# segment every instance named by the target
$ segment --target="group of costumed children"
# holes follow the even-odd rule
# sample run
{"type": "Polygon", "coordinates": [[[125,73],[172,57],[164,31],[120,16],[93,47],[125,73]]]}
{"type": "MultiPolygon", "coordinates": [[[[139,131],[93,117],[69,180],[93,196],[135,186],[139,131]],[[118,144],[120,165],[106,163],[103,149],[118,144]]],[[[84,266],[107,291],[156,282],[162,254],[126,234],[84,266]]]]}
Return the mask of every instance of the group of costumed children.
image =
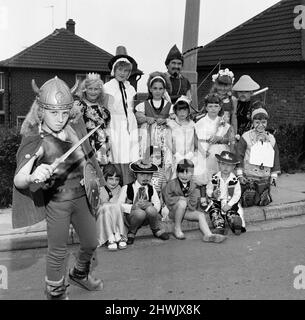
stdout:
{"type": "MultiPolygon", "coordinates": [[[[67,240],[71,223],[79,236],[80,248],[74,266],[68,273],[68,282],[88,290],[102,290],[103,282],[92,275],[92,267],[97,247],[106,244],[109,250],[124,249],[134,242],[137,231],[144,225],[149,225],[154,236],[165,241],[170,238],[162,223],[168,216],[174,220],[174,236],[178,239],[185,239],[181,224],[183,220],[197,221],[205,242],[223,242],[226,238],[226,223],[236,235],[246,231],[242,207],[254,205],[265,205],[271,202],[270,184],[275,182],[279,169],[278,150],[274,136],[266,131],[268,112],[261,107],[253,110],[249,102],[251,94],[260,87],[246,74],[233,86],[233,73],[227,69],[214,74],[212,91],[205,98],[205,111],[197,122],[191,121],[191,102],[188,96],[180,95],[173,105],[170,98],[171,81],[168,73],[156,72],[151,73],[147,83],[149,95],[147,100],[134,107],[133,103],[136,92],[128,79],[136,64],[133,58],[123,52],[110,59],[109,66],[113,79],[104,84],[98,74],[89,73],[81,84],[70,90],[64,81],[56,77],[48,81],[40,87],[32,83],[36,98],[21,128],[22,141],[17,154],[17,167],[14,179],[13,208],[13,226],[17,228],[33,224],[45,219],[47,223],[48,245],[45,292],[48,299],[67,299],[66,287],[67,240]],[[63,156],[84,137],[91,133],[90,137],[84,141],[63,160],[63,156]],[[210,230],[205,213],[209,216],[214,230],[210,230]],[[232,90],[237,92],[237,98],[232,96],[232,90]]],[[[170,52],[166,60],[168,65],[172,59],[183,62],[182,55],[170,52]]]]}

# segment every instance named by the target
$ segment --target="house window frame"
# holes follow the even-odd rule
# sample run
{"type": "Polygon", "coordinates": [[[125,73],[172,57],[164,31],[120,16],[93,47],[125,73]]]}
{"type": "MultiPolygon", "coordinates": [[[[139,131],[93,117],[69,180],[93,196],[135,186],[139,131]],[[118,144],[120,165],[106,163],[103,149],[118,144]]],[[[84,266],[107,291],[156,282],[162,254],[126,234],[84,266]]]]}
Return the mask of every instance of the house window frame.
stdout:
{"type": "Polygon", "coordinates": [[[78,73],[76,74],[75,75],[75,81],[79,81],[80,84],[86,77],[86,73],[78,73]]]}
{"type": "Polygon", "coordinates": [[[4,93],[5,89],[5,76],[4,78],[5,73],[1,71],[0,72],[0,92],[4,93]]]}

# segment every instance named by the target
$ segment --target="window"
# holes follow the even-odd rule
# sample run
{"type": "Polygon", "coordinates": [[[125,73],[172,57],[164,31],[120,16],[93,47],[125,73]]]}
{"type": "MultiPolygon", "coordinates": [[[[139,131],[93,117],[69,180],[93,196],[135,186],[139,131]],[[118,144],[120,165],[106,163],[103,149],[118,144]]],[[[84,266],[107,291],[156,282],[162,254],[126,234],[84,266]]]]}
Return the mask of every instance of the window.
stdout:
{"type": "Polygon", "coordinates": [[[3,113],[4,113],[4,91],[1,91],[0,89],[0,114],[3,113]]]}
{"type": "Polygon", "coordinates": [[[86,77],[86,74],[76,74],[76,81],[79,81],[79,85],[86,77]]]}
{"type": "Polygon", "coordinates": [[[5,87],[4,78],[4,73],[2,72],[0,72],[0,92],[3,91],[4,93],[4,87],[5,89],[4,85],[5,87]]]}
{"type": "Polygon", "coordinates": [[[17,123],[16,121],[17,128],[21,128],[21,126],[25,118],[25,116],[17,116],[17,123]]]}

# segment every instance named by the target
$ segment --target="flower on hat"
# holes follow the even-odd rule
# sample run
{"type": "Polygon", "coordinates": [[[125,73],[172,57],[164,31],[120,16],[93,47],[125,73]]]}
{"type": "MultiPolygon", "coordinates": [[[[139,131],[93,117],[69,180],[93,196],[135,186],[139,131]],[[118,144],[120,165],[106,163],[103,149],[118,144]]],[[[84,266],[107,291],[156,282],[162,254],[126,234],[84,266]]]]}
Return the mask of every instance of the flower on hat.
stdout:
{"type": "Polygon", "coordinates": [[[234,73],[227,68],[225,69],[220,69],[217,74],[212,75],[212,81],[214,82],[221,76],[229,76],[232,80],[232,84],[234,81],[234,73]]]}

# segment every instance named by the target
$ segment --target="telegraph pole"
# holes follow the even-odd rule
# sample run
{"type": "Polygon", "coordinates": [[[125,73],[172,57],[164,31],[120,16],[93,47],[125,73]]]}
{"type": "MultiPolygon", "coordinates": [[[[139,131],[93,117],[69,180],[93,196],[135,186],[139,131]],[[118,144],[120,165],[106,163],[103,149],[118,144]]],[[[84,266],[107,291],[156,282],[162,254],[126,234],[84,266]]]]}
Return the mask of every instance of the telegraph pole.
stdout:
{"type": "MultiPolygon", "coordinates": [[[[199,19],[200,11],[200,0],[186,0],[185,19],[184,23],[183,46],[183,52],[198,46],[199,19]]],[[[197,87],[198,76],[197,73],[197,50],[194,50],[184,56],[184,62],[183,75],[188,78],[191,84],[192,100],[192,104],[197,108],[198,104],[197,87]]]]}

